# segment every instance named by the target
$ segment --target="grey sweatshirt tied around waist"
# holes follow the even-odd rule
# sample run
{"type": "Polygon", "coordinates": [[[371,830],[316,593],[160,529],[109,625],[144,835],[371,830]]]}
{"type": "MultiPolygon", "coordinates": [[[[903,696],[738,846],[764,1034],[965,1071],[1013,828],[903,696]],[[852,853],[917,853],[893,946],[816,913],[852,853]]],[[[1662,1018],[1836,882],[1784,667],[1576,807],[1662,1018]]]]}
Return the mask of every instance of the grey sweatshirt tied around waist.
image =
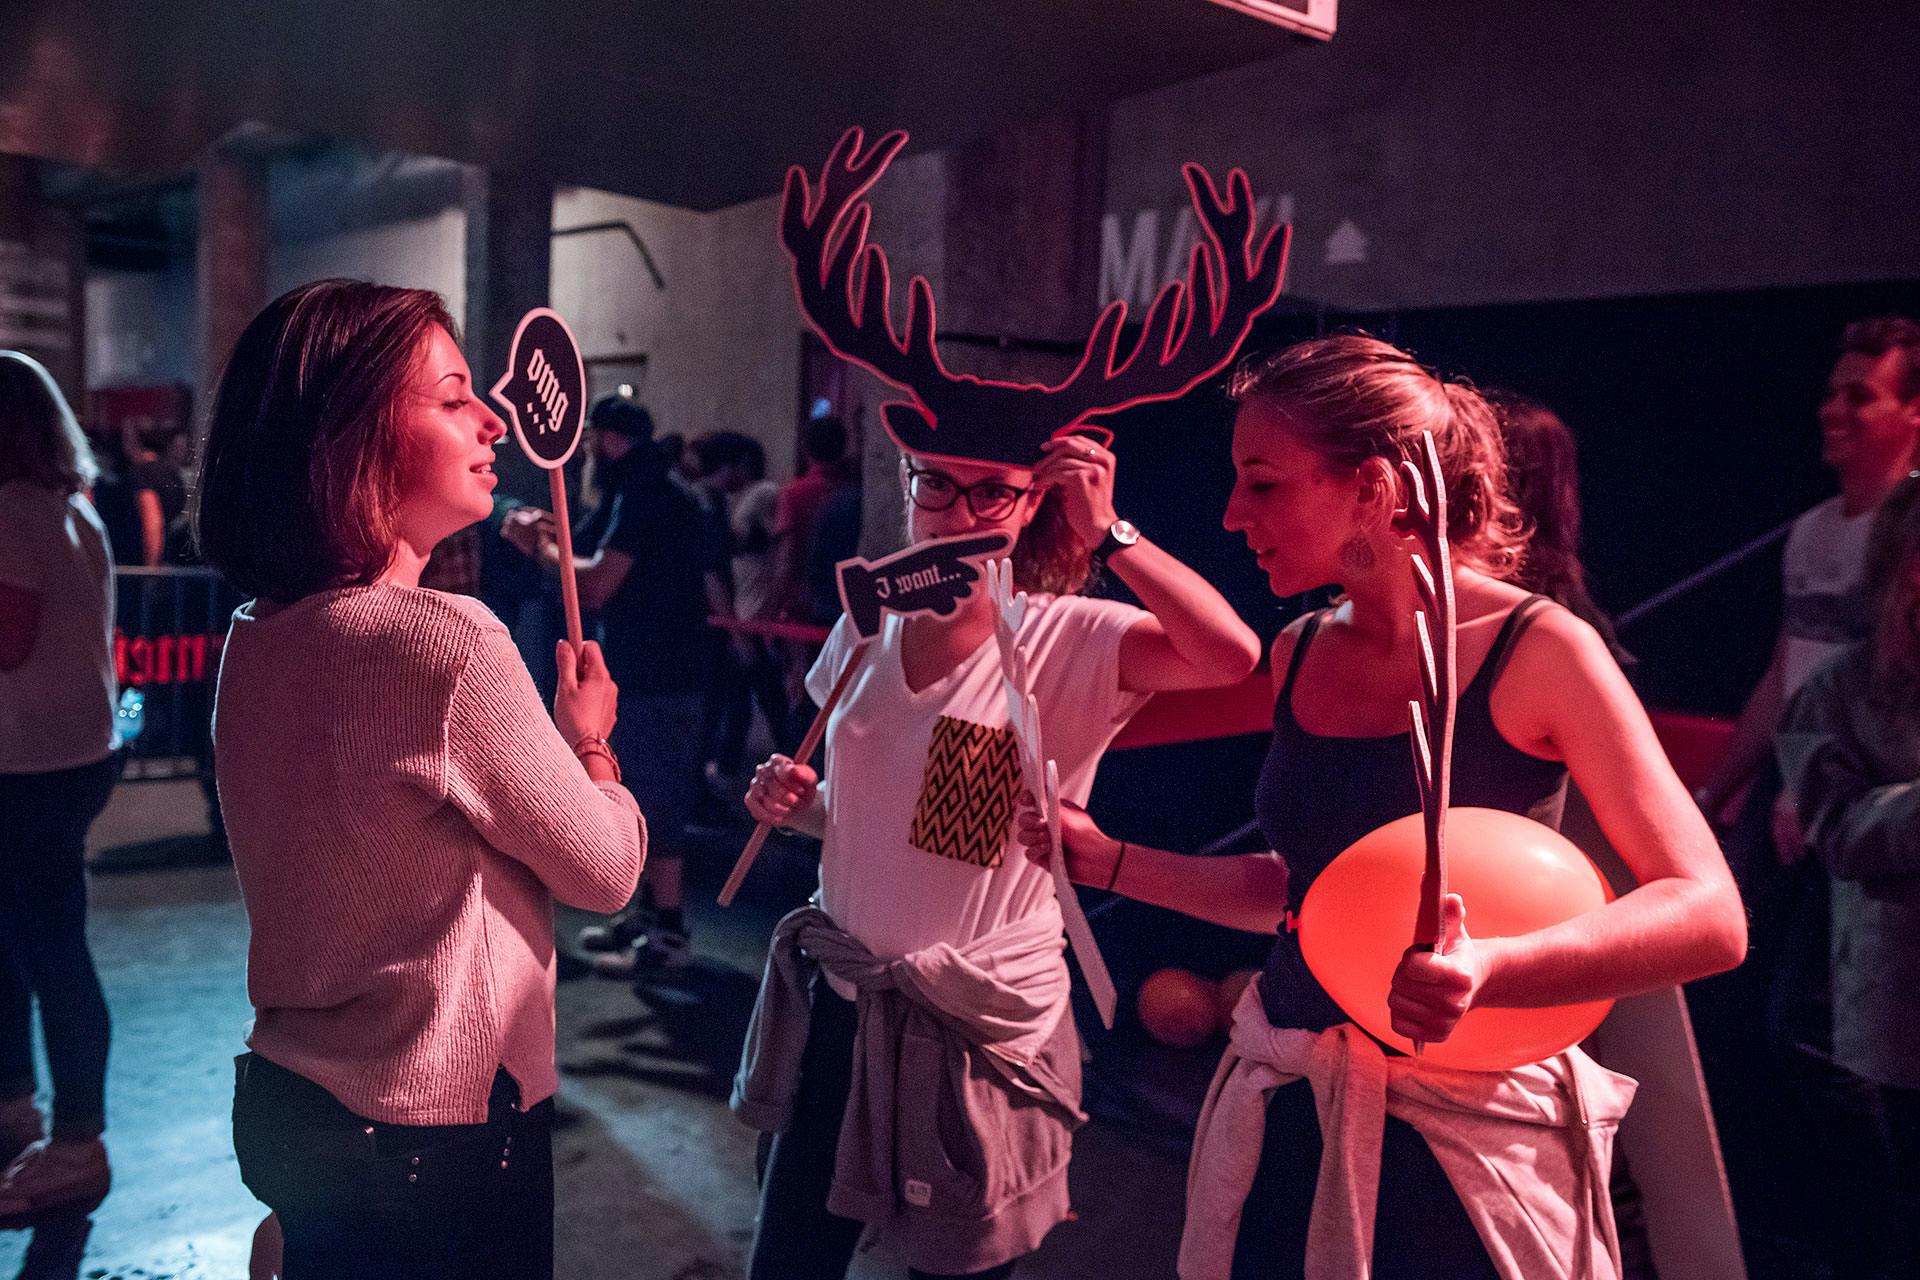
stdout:
{"type": "Polygon", "coordinates": [[[775,929],[730,1104],[740,1120],[764,1132],[781,1132],[791,1119],[810,1022],[810,987],[819,968],[855,987],[858,1018],[851,1089],[841,1130],[828,1209],[882,1231],[915,1269],[952,1275],[985,1270],[1030,1252],[1069,1211],[1066,1177],[1073,1129],[1081,1122],[1079,1044],[1068,1008],[1069,986],[1059,922],[1050,912],[1026,918],[958,948],[943,943],[889,962],[879,958],[815,907],[790,912],[775,929]]]}

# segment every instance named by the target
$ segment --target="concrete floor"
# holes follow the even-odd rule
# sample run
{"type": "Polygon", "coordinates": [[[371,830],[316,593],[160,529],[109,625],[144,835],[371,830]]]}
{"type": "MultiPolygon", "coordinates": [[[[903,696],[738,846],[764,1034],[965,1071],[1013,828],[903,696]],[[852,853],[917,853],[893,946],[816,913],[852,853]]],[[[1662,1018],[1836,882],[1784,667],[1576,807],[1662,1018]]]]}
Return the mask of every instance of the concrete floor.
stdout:
{"type": "MultiPolygon", "coordinates": [[[[182,865],[203,842],[205,809],[192,782],[123,784],[93,834],[96,859],[91,934],[114,1020],[108,1140],[117,1178],[113,1193],[91,1217],[0,1231],[0,1276],[101,1280],[192,1280],[245,1277],[251,1234],[264,1212],[238,1180],[230,1143],[231,1063],[250,1013],[244,987],[246,921],[227,865],[182,865]]],[[[701,961],[640,998],[623,982],[597,978],[561,986],[559,997],[560,1127],[557,1136],[558,1276],[570,1280],[724,1280],[741,1275],[754,1212],[754,1135],[729,1117],[725,1103],[768,929],[781,910],[803,897],[812,871],[795,851],[771,855],[732,911],[720,912],[711,897],[739,840],[728,835],[697,861],[694,922],[701,961]]],[[[1082,1131],[1073,1172],[1079,1219],[1062,1225],[1020,1273],[1027,1280],[1171,1276],[1184,1167],[1177,1154],[1094,1124],[1082,1131]]],[[[898,1264],[875,1253],[855,1262],[854,1280],[904,1276],[898,1264]]],[[[563,912],[563,936],[586,917],[563,912]]]]}

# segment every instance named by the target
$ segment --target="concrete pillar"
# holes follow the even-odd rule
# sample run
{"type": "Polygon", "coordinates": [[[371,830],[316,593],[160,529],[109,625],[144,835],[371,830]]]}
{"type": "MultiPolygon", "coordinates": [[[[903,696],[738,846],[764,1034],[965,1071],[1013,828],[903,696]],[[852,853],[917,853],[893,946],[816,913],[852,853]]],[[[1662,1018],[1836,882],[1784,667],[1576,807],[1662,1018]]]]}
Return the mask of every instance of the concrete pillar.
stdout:
{"type": "Polygon", "coordinates": [[[940,307],[943,332],[997,336],[1035,342],[1073,342],[1085,336],[1096,313],[1100,222],[1104,204],[1107,121],[1102,112],[1018,125],[946,152],[945,270],[940,307]]]}
{"type": "Polygon", "coordinates": [[[0,348],[20,349],[41,362],[53,375],[78,413],[85,414],[83,345],[84,245],[79,218],[43,199],[38,159],[0,154],[0,348]]]}
{"type": "MultiPolygon", "coordinates": [[[[1101,217],[1105,206],[1106,114],[1090,113],[1015,126],[948,150],[942,156],[941,275],[936,290],[943,359],[950,369],[983,377],[1050,383],[1070,374],[1097,312],[1101,217]],[[1007,346],[984,343],[979,339],[1005,339],[1007,346]]],[[[873,555],[899,545],[901,499],[895,451],[869,442],[865,467],[863,551],[873,555]]]]}
{"type": "MultiPolygon", "coordinates": [[[[514,329],[526,310],[550,304],[553,185],[547,180],[470,168],[463,185],[466,220],[464,349],[479,393],[484,394],[503,373],[514,329]]],[[[504,493],[544,506],[549,502],[547,480],[510,440],[500,449],[496,469],[504,493]]]]}
{"type": "Polygon", "coordinates": [[[195,420],[203,423],[210,409],[214,390],[240,333],[266,304],[270,230],[265,162],[260,156],[217,148],[204,155],[198,165],[197,311],[195,420]]]}

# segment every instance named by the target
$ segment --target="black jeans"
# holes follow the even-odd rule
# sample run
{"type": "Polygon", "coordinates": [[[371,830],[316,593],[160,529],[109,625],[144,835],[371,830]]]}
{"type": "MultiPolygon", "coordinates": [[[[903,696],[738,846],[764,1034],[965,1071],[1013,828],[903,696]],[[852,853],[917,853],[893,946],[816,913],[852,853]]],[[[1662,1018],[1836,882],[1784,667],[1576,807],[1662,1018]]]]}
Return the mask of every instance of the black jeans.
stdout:
{"type": "MultiPolygon", "coordinates": [[[[787,1130],[773,1138],[762,1176],[760,1212],[748,1265],[748,1280],[843,1280],[864,1227],[861,1222],[831,1214],[826,1207],[846,1103],[850,1092],[857,1021],[855,1004],[838,996],[822,978],[814,980],[811,1021],[793,1118],[787,1130]]],[[[943,1277],[910,1269],[911,1280],[1004,1280],[1014,1272],[1015,1261],[965,1277],[943,1277]]]]}
{"type": "Polygon", "coordinates": [[[37,997],[52,1080],[54,1136],[81,1139],[98,1136],[104,1129],[104,1097],[110,1028],[107,1006],[86,939],[87,888],[84,855],[85,835],[110,798],[117,776],[117,761],[111,757],[87,766],[41,774],[0,774],[0,939],[0,1096],[31,1094],[35,1084],[31,1047],[31,1003],[37,997]]]}
{"type": "Polygon", "coordinates": [[[745,660],[729,645],[716,666],[717,686],[713,696],[718,704],[711,713],[710,757],[729,775],[741,768],[756,703],[767,720],[771,737],[777,750],[790,751],[795,744],[788,730],[793,711],[787,701],[784,668],[762,637],[746,637],[752,660],[745,660]]]}
{"type": "Polygon", "coordinates": [[[278,1215],[284,1241],[283,1280],[366,1280],[375,1276],[409,1280],[465,1280],[479,1275],[517,1280],[550,1280],[553,1273],[553,1181],[550,1100],[520,1112],[517,1086],[503,1070],[497,1074],[484,1124],[423,1127],[377,1123],[355,1114],[315,1083],[253,1054],[237,1057],[233,1140],[243,1181],[252,1193],[278,1215]]]}
{"type": "Polygon", "coordinates": [[[1793,1156],[1796,1184],[1804,1188],[1802,1229],[1815,1252],[1843,1275],[1867,1275],[1900,1256],[1902,1189],[1896,1180],[1894,1143],[1882,1089],[1849,1071],[1834,1057],[1830,943],[1830,881],[1824,867],[1811,856],[1791,868],[1774,867],[1784,884],[1782,930],[1767,993],[1766,1031],[1783,1107],[1773,1124],[1793,1156]]]}
{"type": "MultiPolygon", "coordinates": [[[[1421,1280],[1442,1276],[1450,1280],[1497,1280],[1498,1274],[1461,1202],[1423,1137],[1408,1122],[1388,1116],[1384,1130],[1371,1275],[1381,1280],[1421,1280]]],[[[1261,1160],[1243,1211],[1232,1267],[1234,1280],[1280,1280],[1303,1276],[1309,1220],[1318,1177],[1322,1145],[1316,1105],[1309,1081],[1299,1080],[1276,1088],[1268,1104],[1261,1160]]]]}
{"type": "Polygon", "coordinates": [[[1892,1153],[1892,1173],[1895,1220],[1899,1225],[1891,1244],[1893,1257],[1903,1260],[1910,1267],[1913,1259],[1920,1259],[1920,1090],[1880,1086],[1882,1111],[1887,1117],[1892,1153]]]}

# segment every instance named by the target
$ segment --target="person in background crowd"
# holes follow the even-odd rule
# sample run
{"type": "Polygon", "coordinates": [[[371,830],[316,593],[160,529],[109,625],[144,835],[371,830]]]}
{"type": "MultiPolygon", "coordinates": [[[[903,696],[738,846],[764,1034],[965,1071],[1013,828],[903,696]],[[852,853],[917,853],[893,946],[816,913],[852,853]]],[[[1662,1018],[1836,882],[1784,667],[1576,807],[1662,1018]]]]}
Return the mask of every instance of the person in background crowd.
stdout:
{"type": "MultiPolygon", "coordinates": [[[[1611,1215],[1586,1199],[1595,1168],[1593,1138],[1623,1115],[1632,1087],[1576,1050],[1467,1086],[1363,1035],[1307,968],[1291,918],[1316,878],[1360,836],[1422,809],[1406,731],[1408,703],[1421,697],[1411,547],[1395,520],[1408,501],[1398,469],[1432,433],[1446,481],[1460,671],[1452,802],[1506,810],[1557,826],[1570,776],[1639,884],[1599,910],[1517,938],[1476,938],[1460,897],[1445,898],[1440,949],[1410,948],[1395,972],[1388,1002],[1395,1032],[1416,1041],[1443,1042],[1473,1006],[1522,1007],[1608,999],[1668,986],[1739,964],[1746,942],[1739,897],[1710,831],[1670,767],[1642,708],[1596,632],[1565,609],[1508,581],[1524,555],[1526,526],[1507,491],[1504,449],[1491,411],[1471,386],[1441,379],[1398,348],[1362,335],[1310,340],[1248,365],[1233,379],[1235,485],[1223,523],[1243,535],[1280,599],[1338,583],[1345,599],[1287,627],[1271,647],[1275,729],[1253,802],[1271,852],[1225,857],[1191,857],[1111,839],[1076,806],[1064,804],[1062,834],[1073,880],[1220,924],[1278,936],[1266,968],[1236,1012],[1232,1046],[1197,1133],[1180,1270],[1190,1280],[1366,1273],[1382,1279],[1612,1271],[1611,1215]],[[1348,1246],[1366,1238],[1351,1195],[1319,1184],[1323,1134],[1315,1097],[1349,1096],[1380,1075],[1395,1102],[1376,1150],[1347,1156],[1380,1161],[1370,1264],[1348,1246]],[[1513,1115],[1578,1117],[1474,1139],[1513,1115]],[[1309,1233],[1324,1210],[1332,1229],[1309,1233]],[[1309,1249],[1334,1251],[1313,1267],[1309,1249]]],[[[1036,857],[1047,857],[1049,835],[1026,806],[1020,836],[1036,857]]]]}
{"type": "MultiPolygon", "coordinates": [[[[947,616],[887,617],[869,652],[843,615],[806,682],[821,704],[848,661],[863,662],[827,727],[825,775],[778,754],[757,768],[745,801],[756,820],[798,828],[824,840],[818,906],[792,913],[778,925],[735,1090],[734,1111],[772,1137],[748,1273],[751,1280],[839,1280],[867,1223],[896,1236],[915,1278],[1006,1277],[1068,1212],[1067,1172],[1080,1098],[1080,1046],[1069,1007],[1061,918],[1047,871],[1014,854],[1011,820],[1020,788],[988,593],[976,590],[947,616]]],[[[1217,687],[1242,678],[1257,664],[1258,640],[1202,577],[1144,537],[1128,540],[1113,507],[1114,454],[1081,434],[1051,438],[1037,467],[907,455],[900,472],[910,541],[1000,531],[1016,535],[1010,561],[1017,587],[1030,593],[1018,636],[1062,793],[1085,800],[1106,745],[1154,690],[1217,687]],[[1080,596],[1103,549],[1107,566],[1148,608],[1080,596]]]]}
{"type": "MultiPolygon", "coordinates": [[[[659,446],[649,411],[632,401],[611,396],[596,402],[589,412],[586,441],[600,501],[582,520],[574,551],[580,604],[601,630],[609,667],[622,690],[614,746],[624,763],[626,780],[647,816],[652,850],[638,900],[616,919],[583,932],[581,946],[612,958],[610,970],[651,969],[684,965],[690,957],[690,939],[684,916],[684,833],[701,785],[703,700],[709,662],[706,581],[710,556],[702,553],[709,532],[697,499],[670,473],[674,457],[659,446]]],[[[509,513],[501,535],[550,571],[558,572],[558,551],[551,514],[532,507],[509,513]]]]}
{"type": "MultiPolygon", "coordinates": [[[[731,620],[734,616],[728,484],[731,476],[708,466],[708,452],[699,447],[706,436],[687,441],[682,451],[684,473],[693,478],[686,486],[700,508],[702,531],[699,549],[703,564],[707,613],[710,619],[731,620]]],[[[729,631],[710,624],[705,634],[707,683],[703,693],[703,719],[700,735],[703,781],[714,769],[714,750],[730,688],[736,681],[729,631]]],[[[696,822],[709,827],[725,825],[724,808],[711,791],[703,789],[695,800],[696,822]]]]}
{"type": "Polygon", "coordinates": [[[184,513],[186,506],[185,470],[191,453],[191,435],[180,427],[149,428],[136,433],[138,452],[126,478],[134,494],[141,535],[142,563],[151,567],[164,561],[169,530],[184,513]]]}
{"type": "Polygon", "coordinates": [[[836,566],[842,561],[858,554],[862,531],[864,498],[862,486],[856,482],[839,485],[833,490],[819,508],[807,572],[807,589],[813,618],[831,618],[840,612],[836,566]]]}
{"type": "MultiPolygon", "coordinates": [[[[839,614],[837,600],[826,602],[817,599],[813,578],[821,514],[834,498],[859,485],[853,462],[847,457],[848,437],[844,423],[837,417],[825,415],[810,419],[801,432],[801,470],[780,488],[776,500],[774,598],[780,619],[826,626],[839,614]]],[[[795,639],[777,642],[784,666],[785,697],[790,724],[804,721],[805,675],[819,651],[819,645],[795,639]]]]}
{"type": "MultiPolygon", "coordinates": [[[[1580,558],[1582,514],[1575,435],[1561,417],[1545,404],[1515,392],[1489,388],[1481,392],[1497,418],[1507,454],[1508,487],[1529,531],[1524,554],[1513,582],[1530,592],[1552,599],[1594,628],[1624,672],[1630,674],[1637,660],[1620,644],[1611,618],[1594,602],[1587,589],[1585,568],[1580,558]]],[[[1651,1274],[1642,1197],[1622,1151],[1615,1149],[1612,1173],[1612,1195],[1626,1274],[1651,1274]]]]}
{"type": "Polygon", "coordinates": [[[65,1205],[91,1206],[105,1196],[111,1181],[103,1140],[110,1016],[86,939],[85,836],[115,787],[115,677],[111,656],[115,576],[109,539],[85,492],[97,473],[84,436],[51,375],[30,356],[0,350],[0,532],[0,1168],[0,1218],[65,1205]],[[52,1131],[43,1137],[36,1095],[30,1019],[37,999],[52,1082],[52,1131]]]}
{"type": "Polygon", "coordinates": [[[1867,547],[1866,591],[1877,604],[1873,635],[1825,663],[1806,679],[1783,714],[1777,745],[1787,795],[1793,796],[1810,851],[1832,878],[1832,1051],[1835,1062],[1862,1083],[1862,1099],[1882,1122],[1859,1131],[1863,1142],[1850,1151],[1864,1198],[1845,1206],[1844,1229],[1865,1238],[1858,1274],[1888,1278],[1909,1274],[1920,1257],[1920,478],[1907,478],[1881,501],[1867,547]]]}
{"type": "MultiPolygon", "coordinates": [[[[765,455],[760,443],[739,432],[717,431],[695,439],[704,483],[725,505],[728,596],[726,614],[737,619],[758,621],[767,616],[770,592],[773,507],[778,487],[765,479],[765,455]]],[[[710,795],[726,778],[739,773],[756,700],[761,705],[776,743],[784,741],[785,710],[779,666],[770,656],[764,637],[736,631],[722,637],[724,650],[719,656],[714,703],[710,705],[707,772],[710,795]]]]}
{"type": "MultiPolygon", "coordinates": [[[[1754,793],[1772,789],[1755,776],[1768,761],[1781,708],[1813,669],[1848,645],[1866,637],[1868,609],[1861,589],[1865,548],[1874,508],[1912,465],[1920,429],[1920,324],[1901,316],[1883,316],[1849,324],[1820,409],[1823,459],[1837,474],[1841,491],[1801,516],[1789,536],[1783,568],[1785,600],[1783,620],[1769,667],[1742,710],[1733,741],[1713,778],[1698,793],[1706,811],[1716,818],[1750,782],[1760,782],[1754,793]]],[[[1788,861],[1798,861],[1799,839],[1789,831],[1779,852],[1788,861]]],[[[1791,804],[1777,810],[1790,822],[1791,804]]]]}
{"type": "Polygon", "coordinates": [[[477,525],[464,528],[449,535],[434,547],[421,573],[421,588],[478,597],[481,593],[483,563],[481,536],[477,525]]]}
{"type": "MultiPolygon", "coordinates": [[[[747,620],[764,621],[778,618],[776,535],[779,485],[766,477],[765,453],[759,442],[742,435],[738,446],[749,481],[735,497],[730,517],[736,616],[747,620]]],[[[747,680],[775,744],[783,750],[797,745],[791,705],[787,697],[781,646],[767,636],[747,636],[747,645],[735,647],[746,666],[747,680]]],[[[743,705],[725,743],[745,739],[748,711],[743,705]]],[[[732,753],[739,757],[743,746],[732,753]]]]}
{"type": "Polygon", "coordinates": [[[1920,325],[1905,317],[1885,316],[1855,322],[1845,329],[1819,414],[1823,459],[1837,474],[1841,491],[1796,520],[1783,559],[1784,614],[1771,661],[1740,715],[1731,744],[1696,798],[1711,818],[1723,815],[1745,787],[1748,792],[1724,840],[1752,912],[1756,970],[1748,983],[1764,1002],[1764,1034],[1793,1146],[1806,1154],[1790,1166],[1806,1187],[1798,1233],[1830,1267],[1856,1274],[1877,1243],[1850,1225],[1851,1213],[1882,1195],[1856,1154],[1872,1147],[1883,1124],[1872,1091],[1833,1057],[1829,872],[1818,859],[1806,859],[1795,797],[1783,791],[1771,748],[1782,709],[1816,667],[1870,634],[1873,611],[1863,586],[1868,538],[1877,505],[1913,467],[1920,434],[1920,325]]]}
{"type": "Polygon", "coordinates": [[[683,433],[671,432],[657,438],[653,444],[668,461],[669,476],[691,489],[697,489],[700,477],[698,457],[683,433]]]}
{"type": "MultiPolygon", "coordinates": [[[[215,778],[214,749],[211,733],[214,690],[210,672],[208,679],[176,685],[169,697],[146,702],[149,731],[165,727],[179,746],[196,761],[196,777],[207,806],[209,854],[220,861],[228,857],[227,836],[215,778]]],[[[216,625],[218,616],[235,606],[230,589],[216,577],[210,580],[151,578],[131,583],[140,609],[192,610],[194,617],[204,616],[209,628],[216,625]],[[206,592],[204,615],[199,613],[200,592],[206,592]]],[[[190,519],[183,513],[168,523],[161,564],[174,569],[205,567],[190,519]]],[[[180,612],[181,625],[199,625],[180,612]]]]}
{"type": "Polygon", "coordinates": [[[802,433],[803,472],[780,488],[776,501],[775,530],[778,567],[775,594],[785,614],[800,620],[827,624],[838,614],[837,602],[823,614],[809,582],[821,512],[835,495],[857,486],[857,478],[847,454],[848,438],[845,426],[838,417],[822,416],[808,422],[802,433]]]}
{"type": "Polygon", "coordinates": [[[759,441],[737,432],[717,432],[708,438],[705,446],[714,462],[730,474],[728,482],[731,499],[729,517],[736,616],[760,619],[771,615],[775,567],[773,554],[779,485],[766,477],[766,454],[759,441]]]}
{"type": "Polygon", "coordinates": [[[100,471],[90,491],[90,499],[105,528],[117,565],[140,564],[143,539],[135,495],[127,476],[128,468],[122,437],[116,431],[87,431],[87,441],[100,471]]]}
{"type": "Polygon", "coordinates": [[[554,898],[602,911],[628,900],[645,855],[645,827],[608,744],[618,695],[596,644],[559,646],[560,687],[550,719],[506,630],[479,601],[418,586],[425,559],[451,533],[490,515],[495,447],[506,430],[473,385],[442,300],[427,291],[323,279],[273,301],[243,331],[218,385],[196,492],[198,536],[207,559],[251,600],[235,612],[221,660],[215,716],[217,767],[237,876],[251,926],[247,989],[257,1017],[235,1073],[234,1142],[243,1181],[275,1213],[284,1243],[283,1280],[363,1280],[368,1277],[551,1276],[553,1267],[554,898]]]}
{"type": "Polygon", "coordinates": [[[1499,423],[1507,454],[1511,496],[1530,527],[1525,555],[1514,581],[1526,590],[1552,598],[1597,631],[1624,669],[1630,669],[1635,661],[1619,642],[1611,619],[1591,598],[1580,553],[1582,521],[1576,438],[1564,420],[1545,404],[1509,390],[1487,389],[1484,394],[1499,423]]]}

